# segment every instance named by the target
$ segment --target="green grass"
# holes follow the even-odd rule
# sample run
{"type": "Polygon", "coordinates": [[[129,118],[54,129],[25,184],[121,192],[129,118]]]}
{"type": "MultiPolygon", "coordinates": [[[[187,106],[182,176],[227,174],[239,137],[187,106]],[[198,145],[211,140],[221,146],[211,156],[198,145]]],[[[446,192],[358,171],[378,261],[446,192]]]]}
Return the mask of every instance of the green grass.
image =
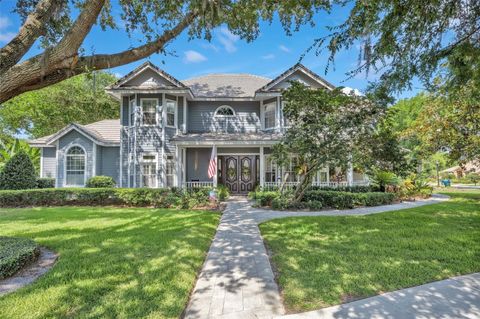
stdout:
{"type": "Polygon", "coordinates": [[[316,309],[371,296],[380,293],[418,285],[458,275],[480,271],[480,191],[451,191],[447,193],[453,198],[448,202],[393,212],[364,216],[318,217],[299,217],[270,221],[260,225],[261,232],[271,253],[273,263],[286,307],[290,311],[304,311],[316,309]]]}
{"type": "Polygon", "coordinates": [[[51,271],[34,283],[0,299],[0,318],[63,318],[67,317],[84,318],[178,318],[183,310],[214,234],[220,215],[212,212],[190,211],[178,211],[165,209],[96,207],[56,207],[58,208],[8,209],[0,210],[0,236],[28,237],[60,254],[57,263],[51,271]]]}

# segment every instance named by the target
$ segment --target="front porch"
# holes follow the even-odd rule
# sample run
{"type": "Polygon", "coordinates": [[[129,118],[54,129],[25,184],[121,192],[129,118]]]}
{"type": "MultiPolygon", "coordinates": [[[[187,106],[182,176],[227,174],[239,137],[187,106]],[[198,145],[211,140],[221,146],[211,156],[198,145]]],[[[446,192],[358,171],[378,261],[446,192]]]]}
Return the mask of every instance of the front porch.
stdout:
{"type": "MultiPolygon", "coordinates": [[[[247,147],[243,145],[231,145],[193,146],[177,146],[177,185],[184,188],[215,187],[220,184],[226,186],[232,194],[246,194],[259,186],[266,190],[282,187],[287,189],[296,187],[299,182],[299,177],[295,171],[296,162],[294,156],[287,167],[278,167],[271,158],[271,145],[263,145],[255,147],[247,147]],[[212,178],[208,178],[208,165],[213,151],[216,155],[217,165],[216,175],[212,178]]],[[[368,180],[364,174],[355,171],[351,165],[346,171],[342,171],[337,168],[326,167],[317,173],[311,186],[332,187],[338,187],[362,185],[368,185],[368,180]]]]}

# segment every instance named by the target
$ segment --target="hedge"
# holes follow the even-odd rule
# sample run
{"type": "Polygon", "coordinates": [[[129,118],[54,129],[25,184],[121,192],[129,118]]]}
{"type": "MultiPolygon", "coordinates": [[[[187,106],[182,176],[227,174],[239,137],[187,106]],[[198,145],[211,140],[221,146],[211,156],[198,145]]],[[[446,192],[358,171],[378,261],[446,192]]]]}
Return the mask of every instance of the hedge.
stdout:
{"type": "Polygon", "coordinates": [[[0,280],[11,276],[24,267],[38,259],[40,252],[40,250],[37,244],[32,240],[24,238],[0,237],[0,280]]]}
{"type": "Polygon", "coordinates": [[[324,207],[330,207],[340,209],[353,208],[357,206],[374,206],[390,204],[395,200],[395,194],[391,193],[370,192],[364,193],[357,193],[333,191],[315,190],[310,190],[305,193],[303,200],[307,202],[312,201],[318,201],[322,203],[324,207]]]}
{"type": "Polygon", "coordinates": [[[356,185],[354,186],[340,186],[336,187],[318,186],[312,186],[307,190],[317,190],[332,191],[343,192],[358,193],[362,193],[373,192],[377,190],[375,186],[369,185],[356,185]]]}
{"type": "Polygon", "coordinates": [[[187,192],[179,189],[172,189],[162,188],[158,189],[144,188],[59,188],[55,189],[8,190],[0,191],[0,207],[52,206],[79,205],[93,206],[100,205],[115,205],[138,206],[144,207],[149,206],[164,208],[190,208],[207,205],[209,202],[209,193],[210,189],[206,188],[195,189],[187,192]]]}
{"type": "Polygon", "coordinates": [[[91,188],[108,188],[115,187],[116,183],[114,179],[112,177],[99,175],[100,176],[95,176],[88,179],[86,183],[86,187],[91,188]]]}
{"type": "Polygon", "coordinates": [[[261,206],[270,206],[272,205],[272,201],[280,196],[279,192],[275,191],[254,191],[256,192],[251,192],[248,194],[249,198],[255,200],[258,205],[261,206]]]}

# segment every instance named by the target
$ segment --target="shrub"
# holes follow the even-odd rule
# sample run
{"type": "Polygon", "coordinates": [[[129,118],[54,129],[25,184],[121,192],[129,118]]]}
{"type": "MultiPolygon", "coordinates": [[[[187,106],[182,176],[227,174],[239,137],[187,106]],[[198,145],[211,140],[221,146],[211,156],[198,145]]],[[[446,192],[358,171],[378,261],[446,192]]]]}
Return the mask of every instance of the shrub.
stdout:
{"type": "Polygon", "coordinates": [[[36,182],[37,186],[38,189],[53,188],[55,187],[55,179],[53,178],[37,178],[36,182]]]}
{"type": "Polygon", "coordinates": [[[3,170],[0,174],[0,189],[6,189],[10,190],[19,189],[32,189],[37,187],[36,175],[35,174],[35,169],[31,160],[29,156],[24,151],[20,151],[12,157],[10,159],[5,165],[3,170]]]}
{"type": "Polygon", "coordinates": [[[322,209],[323,205],[322,202],[314,200],[313,200],[306,202],[306,206],[312,211],[316,211],[322,209]]]}
{"type": "Polygon", "coordinates": [[[385,171],[379,170],[375,170],[374,173],[372,177],[372,182],[374,186],[378,187],[381,192],[385,192],[388,186],[396,186],[398,183],[398,177],[392,172],[385,171]]]}
{"type": "Polygon", "coordinates": [[[221,201],[225,201],[230,195],[229,189],[226,186],[222,185],[218,185],[217,188],[218,195],[218,199],[221,201]]]}
{"type": "Polygon", "coordinates": [[[154,189],[144,188],[130,189],[108,188],[60,188],[56,189],[9,190],[0,191],[0,207],[50,206],[75,205],[115,205],[138,206],[142,207],[147,206],[166,208],[170,207],[183,208],[191,208],[204,206],[209,204],[209,193],[210,189],[206,188],[198,189],[190,191],[186,191],[175,189],[154,189]]]}
{"type": "Polygon", "coordinates": [[[276,198],[280,197],[280,193],[275,191],[258,191],[256,192],[250,192],[249,195],[250,198],[255,200],[258,205],[263,206],[272,206],[272,201],[276,198]]]}
{"type": "Polygon", "coordinates": [[[23,238],[0,237],[0,280],[7,277],[11,276],[24,267],[37,259],[40,253],[38,245],[33,241],[29,239],[23,238]]]}
{"type": "Polygon", "coordinates": [[[108,176],[95,176],[90,178],[89,178],[86,183],[86,187],[91,188],[108,188],[115,187],[116,183],[114,179],[112,177],[108,176]]]}
{"type": "Polygon", "coordinates": [[[356,206],[377,206],[392,203],[395,199],[395,194],[391,193],[381,193],[377,192],[361,193],[355,193],[332,191],[312,190],[314,191],[307,191],[304,196],[304,202],[318,201],[325,207],[340,209],[354,208],[356,206]]]}
{"type": "Polygon", "coordinates": [[[274,209],[280,210],[293,209],[293,210],[298,209],[303,209],[306,207],[306,203],[300,202],[301,203],[296,203],[292,200],[291,196],[285,194],[280,196],[273,199],[272,199],[271,203],[271,207],[274,209]]]}
{"type": "Polygon", "coordinates": [[[470,173],[466,176],[469,181],[475,184],[475,187],[479,181],[480,183],[480,174],[472,172],[473,173],[470,173]]]}

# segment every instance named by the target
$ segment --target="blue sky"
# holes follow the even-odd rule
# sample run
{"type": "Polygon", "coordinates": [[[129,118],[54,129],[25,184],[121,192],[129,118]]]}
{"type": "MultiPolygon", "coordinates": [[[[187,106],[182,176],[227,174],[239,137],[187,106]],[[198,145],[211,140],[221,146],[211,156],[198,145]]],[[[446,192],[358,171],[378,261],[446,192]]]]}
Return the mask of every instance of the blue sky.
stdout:
{"type": "MultiPolygon", "coordinates": [[[[175,77],[180,80],[208,73],[250,73],[273,78],[296,63],[308,47],[312,44],[314,39],[327,34],[326,26],[340,24],[348,15],[348,8],[337,7],[329,14],[322,12],[315,16],[316,27],[305,26],[291,36],[287,36],[277,19],[271,24],[261,23],[261,34],[255,41],[248,43],[230,33],[226,27],[220,27],[216,29],[210,42],[200,39],[189,40],[186,31],[168,45],[168,55],[154,54],[148,59],[175,77]]],[[[369,80],[374,80],[378,75],[370,74],[366,78],[364,73],[348,80],[345,73],[355,68],[358,62],[358,47],[338,53],[335,59],[335,66],[325,75],[325,68],[328,57],[327,51],[317,57],[314,53],[307,54],[301,63],[336,85],[347,86],[361,90],[365,89],[369,80]]],[[[124,50],[130,47],[142,44],[142,34],[134,34],[133,38],[128,38],[123,30],[108,30],[104,32],[96,26],[85,40],[84,47],[86,54],[99,53],[112,53],[124,50]]],[[[4,45],[15,33],[20,25],[19,18],[11,12],[16,1],[10,0],[0,1],[0,46],[4,45]]],[[[143,60],[109,70],[118,76],[124,75],[143,62],[143,60]]],[[[415,88],[410,91],[406,91],[396,97],[409,97],[416,94],[421,89],[419,83],[414,83],[415,88]]],[[[29,52],[29,56],[41,52],[37,45],[29,52]]]]}

